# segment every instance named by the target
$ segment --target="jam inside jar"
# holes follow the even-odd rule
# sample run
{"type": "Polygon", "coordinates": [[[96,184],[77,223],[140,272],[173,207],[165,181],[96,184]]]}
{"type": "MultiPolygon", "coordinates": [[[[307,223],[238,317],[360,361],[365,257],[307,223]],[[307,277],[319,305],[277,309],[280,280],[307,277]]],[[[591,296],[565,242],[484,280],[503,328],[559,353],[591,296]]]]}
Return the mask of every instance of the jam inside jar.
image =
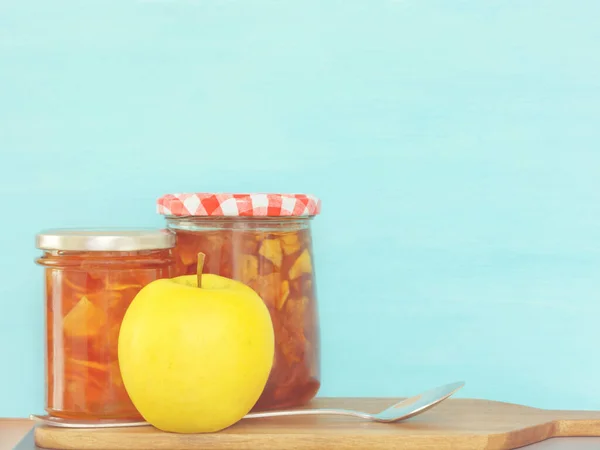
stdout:
{"type": "Polygon", "coordinates": [[[158,202],[160,212],[166,215],[168,228],[177,234],[177,243],[174,252],[177,276],[196,274],[197,254],[205,253],[204,272],[223,276],[241,281],[255,290],[269,309],[275,332],[275,353],[273,365],[267,384],[253,411],[299,406],[307,403],[316,395],[320,387],[320,361],[319,330],[312,242],[310,224],[321,203],[309,197],[305,208],[296,207],[294,201],[306,201],[306,196],[296,195],[291,198],[281,194],[260,195],[252,194],[180,194],[164,196],[158,202]],[[200,201],[187,204],[237,202],[237,209],[227,211],[220,207],[207,216],[206,207],[191,212],[183,202],[193,196],[200,201]],[[282,215],[281,208],[252,208],[253,202],[264,204],[265,197],[267,202],[280,206],[286,197],[290,206],[287,215],[282,215]],[[299,209],[304,214],[293,213],[299,209]],[[245,211],[243,216],[238,211],[245,211]]]}
{"type": "Polygon", "coordinates": [[[38,234],[38,247],[45,251],[35,262],[45,267],[46,317],[46,411],[52,416],[68,419],[142,419],[124,388],[118,365],[118,336],[121,323],[128,306],[142,287],[156,279],[172,277],[174,263],[172,252],[175,236],[164,230],[122,233],[116,232],[56,231],[38,234]]]}

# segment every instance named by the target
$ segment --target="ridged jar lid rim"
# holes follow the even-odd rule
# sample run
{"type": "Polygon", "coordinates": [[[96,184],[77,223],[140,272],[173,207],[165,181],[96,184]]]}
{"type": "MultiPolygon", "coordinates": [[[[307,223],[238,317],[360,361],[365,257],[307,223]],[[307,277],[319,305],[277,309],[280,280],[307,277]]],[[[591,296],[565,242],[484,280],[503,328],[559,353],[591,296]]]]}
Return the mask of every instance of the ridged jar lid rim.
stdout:
{"type": "Polygon", "coordinates": [[[36,235],[36,248],[43,250],[74,251],[88,251],[92,252],[107,251],[133,251],[167,249],[174,248],[176,241],[176,235],[169,229],[139,229],[108,228],[96,229],[92,228],[80,229],[61,228],[44,230],[36,235]]]}

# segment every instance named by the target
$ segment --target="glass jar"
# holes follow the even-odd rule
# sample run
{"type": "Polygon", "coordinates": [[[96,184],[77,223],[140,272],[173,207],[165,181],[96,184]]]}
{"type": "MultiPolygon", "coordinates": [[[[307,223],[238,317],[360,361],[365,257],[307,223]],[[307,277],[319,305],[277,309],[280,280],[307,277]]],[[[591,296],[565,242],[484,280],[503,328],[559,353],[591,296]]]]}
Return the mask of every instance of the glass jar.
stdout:
{"type": "Polygon", "coordinates": [[[254,289],[261,297],[269,309],[275,332],[275,356],[269,380],[253,411],[304,405],[316,395],[320,386],[320,359],[319,330],[310,221],[320,211],[320,200],[310,195],[270,194],[219,194],[201,193],[165,195],[158,200],[158,212],[166,216],[167,226],[177,234],[175,251],[176,275],[196,274],[197,253],[205,253],[204,272],[239,280],[254,289]]]}
{"type": "Polygon", "coordinates": [[[50,415],[68,419],[142,419],[124,389],[119,369],[117,355],[119,330],[124,314],[132,300],[143,286],[157,279],[171,277],[174,266],[172,251],[175,241],[175,235],[167,230],[51,230],[37,234],[36,245],[44,253],[36,262],[45,267],[46,323],[46,410],[50,415]]]}

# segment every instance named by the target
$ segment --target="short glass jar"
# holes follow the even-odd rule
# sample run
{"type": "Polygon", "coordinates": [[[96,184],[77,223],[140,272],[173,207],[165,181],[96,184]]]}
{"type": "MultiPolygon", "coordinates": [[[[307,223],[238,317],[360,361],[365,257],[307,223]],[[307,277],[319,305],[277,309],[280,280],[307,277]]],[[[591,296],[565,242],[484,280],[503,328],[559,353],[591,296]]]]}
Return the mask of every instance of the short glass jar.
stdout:
{"type": "Polygon", "coordinates": [[[166,216],[167,226],[177,234],[177,243],[174,251],[176,262],[176,276],[196,274],[197,256],[199,252],[205,253],[204,272],[239,280],[254,289],[261,297],[269,309],[275,332],[275,358],[268,382],[253,411],[300,406],[312,399],[320,389],[320,344],[311,230],[311,221],[320,211],[320,201],[313,196],[298,194],[222,194],[196,193],[192,194],[169,194],[158,199],[158,212],[166,216]]]}
{"type": "Polygon", "coordinates": [[[175,241],[175,235],[167,230],[49,230],[36,235],[36,245],[45,253],[35,261],[45,267],[46,325],[46,410],[52,416],[68,419],[141,419],[124,388],[119,369],[117,355],[119,330],[124,315],[130,303],[142,287],[158,278],[171,278],[174,266],[172,251],[175,241]]]}

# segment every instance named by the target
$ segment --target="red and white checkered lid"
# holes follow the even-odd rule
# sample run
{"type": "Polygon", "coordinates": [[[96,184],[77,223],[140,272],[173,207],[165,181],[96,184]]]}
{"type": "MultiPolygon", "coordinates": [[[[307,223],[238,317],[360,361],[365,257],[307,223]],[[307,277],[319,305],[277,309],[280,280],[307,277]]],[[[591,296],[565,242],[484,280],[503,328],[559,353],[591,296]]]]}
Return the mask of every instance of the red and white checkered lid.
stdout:
{"type": "Polygon", "coordinates": [[[157,202],[157,210],[159,214],[170,216],[220,216],[275,217],[290,216],[305,217],[319,214],[321,206],[320,200],[316,196],[305,194],[257,193],[178,193],[176,194],[167,194],[159,198],[157,202]]]}

